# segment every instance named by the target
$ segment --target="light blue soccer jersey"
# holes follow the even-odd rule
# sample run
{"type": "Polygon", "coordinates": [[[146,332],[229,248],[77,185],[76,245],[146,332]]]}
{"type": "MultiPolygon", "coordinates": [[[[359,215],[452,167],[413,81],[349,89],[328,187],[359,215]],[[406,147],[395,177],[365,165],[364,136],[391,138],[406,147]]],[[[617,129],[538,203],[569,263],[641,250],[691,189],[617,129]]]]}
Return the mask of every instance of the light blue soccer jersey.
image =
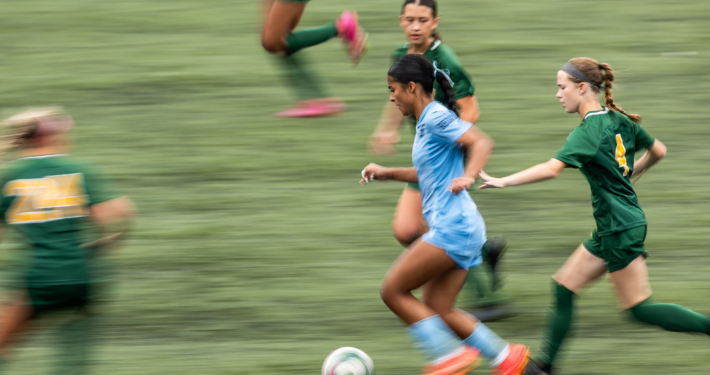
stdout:
{"type": "Polygon", "coordinates": [[[412,152],[412,160],[417,172],[419,187],[422,195],[423,215],[430,229],[423,237],[424,241],[443,249],[464,269],[481,264],[480,250],[486,239],[484,221],[468,192],[464,190],[457,195],[448,190],[453,180],[464,175],[464,160],[463,149],[455,142],[473,125],[462,120],[453,112],[437,101],[433,101],[424,109],[416,126],[416,134],[412,152]]]}

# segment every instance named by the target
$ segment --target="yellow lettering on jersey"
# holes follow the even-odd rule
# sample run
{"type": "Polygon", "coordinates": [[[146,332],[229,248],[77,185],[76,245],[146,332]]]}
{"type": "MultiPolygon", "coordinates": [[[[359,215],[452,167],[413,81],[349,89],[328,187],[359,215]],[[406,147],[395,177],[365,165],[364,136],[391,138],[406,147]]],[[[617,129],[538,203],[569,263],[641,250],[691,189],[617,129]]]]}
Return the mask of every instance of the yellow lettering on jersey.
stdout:
{"type": "Polygon", "coordinates": [[[616,149],[615,158],[619,164],[619,168],[624,168],[624,172],[623,175],[625,176],[629,173],[629,169],[625,155],[626,154],[626,150],[623,144],[623,141],[620,134],[616,134],[616,140],[617,144],[616,149]]]}
{"type": "Polygon", "coordinates": [[[83,175],[80,173],[63,175],[49,176],[38,179],[26,179],[9,181],[3,188],[4,196],[16,196],[6,213],[6,219],[9,224],[36,222],[43,222],[66,218],[85,216],[88,214],[87,199],[84,188],[83,175]]]}

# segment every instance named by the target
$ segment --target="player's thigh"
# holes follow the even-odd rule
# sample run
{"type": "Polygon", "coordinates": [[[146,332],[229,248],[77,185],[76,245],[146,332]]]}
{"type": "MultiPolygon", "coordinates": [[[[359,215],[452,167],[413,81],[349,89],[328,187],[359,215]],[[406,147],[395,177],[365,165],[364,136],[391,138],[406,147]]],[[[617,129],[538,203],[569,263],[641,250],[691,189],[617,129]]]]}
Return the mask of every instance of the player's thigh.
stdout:
{"type": "Polygon", "coordinates": [[[274,1],[271,5],[266,16],[262,32],[262,45],[268,52],[283,52],[285,46],[285,36],[294,30],[298,24],[306,6],[307,2],[274,1]]]}
{"type": "Polygon", "coordinates": [[[593,255],[590,251],[586,249],[584,245],[580,245],[568,259],[562,267],[554,274],[553,279],[574,293],[578,293],[587,285],[601,276],[606,272],[606,266],[603,259],[593,255]]]}
{"type": "Polygon", "coordinates": [[[652,295],[648,274],[647,266],[644,257],[640,255],[623,269],[610,273],[610,276],[615,286],[621,300],[622,308],[626,309],[630,308],[647,299],[652,295]]]}
{"type": "Polygon", "coordinates": [[[0,315],[0,352],[3,352],[10,341],[19,333],[26,330],[33,314],[33,310],[28,301],[27,295],[23,293],[14,298],[11,302],[3,306],[0,315]]]}
{"type": "Polygon", "coordinates": [[[428,228],[423,216],[422,197],[419,190],[406,186],[404,189],[396,207],[392,225],[393,232],[398,241],[405,243],[410,243],[428,231],[428,228]]]}
{"type": "Polygon", "coordinates": [[[422,301],[428,306],[438,313],[443,314],[452,310],[458,295],[466,279],[467,271],[460,268],[454,268],[445,272],[426,283],[422,288],[422,301]]]}
{"type": "Polygon", "coordinates": [[[422,286],[431,280],[456,267],[455,261],[448,256],[444,250],[419,240],[414,243],[406,250],[400,256],[391,267],[387,274],[383,283],[383,288],[382,292],[386,294],[393,293],[407,293],[422,286]]]}

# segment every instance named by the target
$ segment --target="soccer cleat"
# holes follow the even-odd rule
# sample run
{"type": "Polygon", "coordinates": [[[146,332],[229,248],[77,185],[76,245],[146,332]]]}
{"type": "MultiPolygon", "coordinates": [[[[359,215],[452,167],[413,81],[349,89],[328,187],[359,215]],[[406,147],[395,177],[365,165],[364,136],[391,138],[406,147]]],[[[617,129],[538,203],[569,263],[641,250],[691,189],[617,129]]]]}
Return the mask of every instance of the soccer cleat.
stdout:
{"type": "Polygon", "coordinates": [[[511,344],[509,347],[510,352],[503,362],[493,368],[491,373],[494,375],[523,375],[529,360],[530,350],[525,345],[519,344],[511,344]]]}
{"type": "Polygon", "coordinates": [[[552,371],[542,369],[535,361],[529,359],[528,363],[525,368],[523,375],[550,375],[552,371]]]}
{"type": "Polygon", "coordinates": [[[353,12],[346,10],[341,15],[336,22],[336,27],[338,31],[338,34],[348,46],[349,55],[354,64],[357,65],[369,48],[368,34],[362,29],[358,23],[356,12],[353,12]]]}
{"type": "Polygon", "coordinates": [[[303,100],[298,102],[292,107],[280,112],[273,114],[277,117],[292,118],[321,117],[335,115],[344,112],[345,108],[345,104],[337,98],[324,98],[322,99],[317,99],[303,100]]]}
{"type": "Polygon", "coordinates": [[[425,366],[423,373],[423,375],[464,375],[475,369],[480,361],[480,353],[477,349],[463,345],[461,352],[457,354],[445,359],[438,363],[425,366]]]}

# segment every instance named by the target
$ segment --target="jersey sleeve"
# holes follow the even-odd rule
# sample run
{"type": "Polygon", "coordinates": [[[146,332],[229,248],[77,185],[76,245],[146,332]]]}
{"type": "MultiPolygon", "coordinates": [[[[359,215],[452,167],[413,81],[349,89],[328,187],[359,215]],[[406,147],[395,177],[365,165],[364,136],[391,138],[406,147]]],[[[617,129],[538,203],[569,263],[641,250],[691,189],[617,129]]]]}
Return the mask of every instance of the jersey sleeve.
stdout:
{"type": "Polygon", "coordinates": [[[583,126],[579,126],[571,132],[562,148],[557,152],[553,158],[561,161],[575,168],[579,168],[594,158],[599,147],[600,141],[599,137],[595,137],[589,132],[587,128],[583,126]]]}
{"type": "Polygon", "coordinates": [[[439,68],[449,70],[449,76],[454,83],[453,90],[453,96],[455,100],[458,100],[465,97],[474,95],[475,91],[475,86],[469,75],[462,66],[453,50],[444,46],[439,46],[445,50],[442,51],[441,60],[439,68]]]}
{"type": "Polygon", "coordinates": [[[440,111],[433,115],[432,118],[427,120],[427,131],[433,135],[449,143],[454,143],[467,131],[474,125],[461,119],[452,111],[440,111]]]}
{"type": "Polygon", "coordinates": [[[104,174],[93,167],[89,166],[83,168],[83,174],[85,189],[89,202],[89,206],[100,203],[117,198],[120,196],[109,179],[104,174]]]}
{"type": "Polygon", "coordinates": [[[640,124],[634,123],[635,139],[635,145],[637,150],[645,149],[653,145],[656,139],[648,133],[640,124]]]}

